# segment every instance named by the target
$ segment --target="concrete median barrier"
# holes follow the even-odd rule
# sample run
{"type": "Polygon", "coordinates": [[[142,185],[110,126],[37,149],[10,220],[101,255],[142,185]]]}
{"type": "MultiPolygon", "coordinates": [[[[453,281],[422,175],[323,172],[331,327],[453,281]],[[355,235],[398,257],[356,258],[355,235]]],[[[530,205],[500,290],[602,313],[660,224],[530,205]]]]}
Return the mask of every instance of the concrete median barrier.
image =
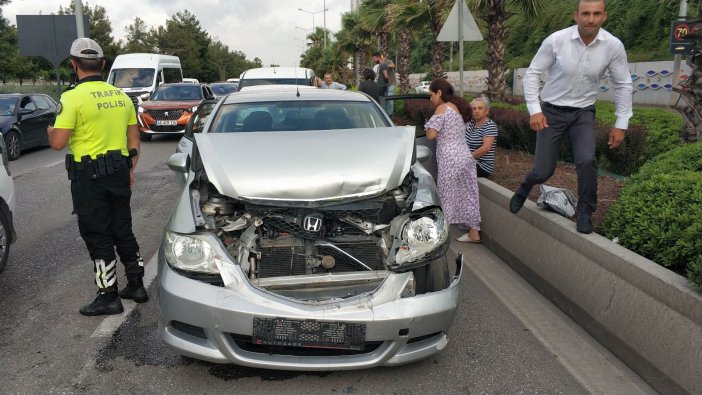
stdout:
{"type": "Polygon", "coordinates": [[[529,200],[516,216],[507,209],[512,192],[488,180],[479,179],[483,243],[569,316],[661,393],[702,393],[702,293],[684,278],[625,248],[597,234],[584,235],[576,232],[574,222],[538,207],[529,200]]]}

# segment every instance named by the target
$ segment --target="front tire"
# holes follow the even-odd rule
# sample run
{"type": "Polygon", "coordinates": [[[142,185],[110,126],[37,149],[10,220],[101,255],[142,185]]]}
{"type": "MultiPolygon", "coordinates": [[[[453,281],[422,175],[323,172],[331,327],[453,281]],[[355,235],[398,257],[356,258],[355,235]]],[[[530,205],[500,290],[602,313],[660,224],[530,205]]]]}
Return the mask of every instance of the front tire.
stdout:
{"type": "Polygon", "coordinates": [[[17,131],[12,130],[5,135],[5,143],[8,155],[8,159],[12,161],[18,159],[21,154],[22,141],[21,136],[17,131]]]}
{"type": "Polygon", "coordinates": [[[11,227],[8,218],[4,215],[0,214],[0,272],[3,271],[8,260],[10,249],[11,237],[10,233],[11,227]]]}

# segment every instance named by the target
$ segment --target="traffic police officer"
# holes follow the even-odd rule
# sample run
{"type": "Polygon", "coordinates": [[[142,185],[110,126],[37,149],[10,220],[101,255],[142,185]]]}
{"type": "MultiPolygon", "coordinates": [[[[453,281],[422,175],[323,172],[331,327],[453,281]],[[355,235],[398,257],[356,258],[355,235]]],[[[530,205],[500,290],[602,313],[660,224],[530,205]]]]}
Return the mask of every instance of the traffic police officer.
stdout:
{"type": "Polygon", "coordinates": [[[79,231],[87,247],[94,265],[95,281],[99,290],[95,300],[79,309],[82,315],[120,314],[123,310],[121,299],[132,299],[139,303],[148,301],[148,296],[142,282],[144,272],[143,261],[139,254],[139,247],[133,233],[130,204],[131,192],[140,146],[139,134],[134,107],[129,97],[120,90],[102,80],[101,73],[105,64],[102,50],[96,42],[88,38],[79,38],[73,42],[70,51],[70,61],[78,77],[76,86],[62,94],[54,126],[48,129],[49,142],[52,148],[61,151],[67,144],[70,152],[65,159],[70,183],[74,212],[78,218],[79,231]],[[118,293],[115,248],[125,268],[128,285],[118,293]]]}

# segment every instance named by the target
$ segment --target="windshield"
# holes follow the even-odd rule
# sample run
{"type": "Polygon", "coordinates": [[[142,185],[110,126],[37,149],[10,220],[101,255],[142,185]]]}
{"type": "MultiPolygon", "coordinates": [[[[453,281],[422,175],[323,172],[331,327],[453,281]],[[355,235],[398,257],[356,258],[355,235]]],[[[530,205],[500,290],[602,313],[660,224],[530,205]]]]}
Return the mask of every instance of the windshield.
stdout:
{"type": "Polygon", "coordinates": [[[188,84],[186,85],[162,85],[158,87],[151,98],[151,100],[202,100],[200,85],[188,84]]]}
{"type": "Polygon", "coordinates": [[[8,116],[13,114],[16,105],[17,99],[14,97],[0,97],[0,116],[8,116]]]}
{"type": "Polygon", "coordinates": [[[215,94],[218,95],[224,95],[228,93],[235,92],[237,91],[237,85],[235,84],[211,84],[210,87],[215,94]]]}
{"type": "Polygon", "coordinates": [[[299,78],[266,78],[244,79],[240,81],[241,87],[245,87],[261,85],[307,85],[311,86],[310,80],[302,76],[299,78]]]}
{"type": "Polygon", "coordinates": [[[153,84],[155,73],[155,69],[151,68],[127,68],[123,69],[113,69],[111,74],[109,83],[119,88],[151,87],[153,84]]]}
{"type": "Polygon", "coordinates": [[[364,128],[374,128],[392,126],[383,115],[376,105],[370,102],[336,101],[306,101],[284,102],[276,102],[244,103],[224,105],[219,109],[210,129],[211,133],[245,132],[256,131],[293,131],[339,129],[364,128]]]}

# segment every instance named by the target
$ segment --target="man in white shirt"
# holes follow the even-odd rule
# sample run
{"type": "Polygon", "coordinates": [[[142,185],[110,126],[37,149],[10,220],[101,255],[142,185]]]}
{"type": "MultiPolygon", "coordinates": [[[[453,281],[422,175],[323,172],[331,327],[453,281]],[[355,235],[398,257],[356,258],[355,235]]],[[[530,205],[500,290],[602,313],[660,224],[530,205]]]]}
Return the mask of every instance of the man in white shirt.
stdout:
{"type": "Polygon", "coordinates": [[[322,90],[323,89],[329,89],[346,90],[347,88],[345,85],[332,81],[332,77],[330,73],[328,73],[324,75],[324,80],[321,85],[322,90]]]}
{"type": "Polygon", "coordinates": [[[556,32],[546,38],[529,66],[523,81],[525,98],[530,115],[530,127],[537,132],[536,152],[534,166],[510,200],[510,211],[516,213],[520,210],[534,185],[544,183],[553,175],[558,157],[558,146],[567,132],[571,142],[578,178],[577,230],[582,233],[592,233],[591,217],[596,208],[597,198],[597,173],[595,129],[595,103],[601,77],[608,71],[613,86],[617,120],[609,135],[609,149],[617,148],[624,139],[624,132],[632,115],[632,84],[625,49],[620,40],[601,28],[607,17],[604,0],[579,0],[574,17],[576,25],[556,32]],[[545,85],[539,97],[539,78],[547,73],[545,85]]]}

